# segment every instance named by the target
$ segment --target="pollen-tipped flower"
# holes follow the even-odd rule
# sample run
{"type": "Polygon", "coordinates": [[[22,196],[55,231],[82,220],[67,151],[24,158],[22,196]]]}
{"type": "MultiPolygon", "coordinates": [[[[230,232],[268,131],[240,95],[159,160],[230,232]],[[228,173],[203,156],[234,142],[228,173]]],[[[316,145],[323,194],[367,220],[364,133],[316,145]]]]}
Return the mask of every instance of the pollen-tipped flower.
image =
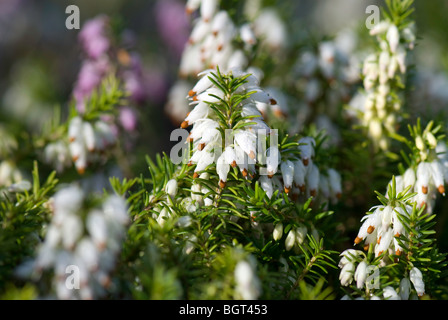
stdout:
{"type": "MultiPolygon", "coordinates": [[[[396,188],[397,194],[410,186],[410,192],[414,192],[417,194],[411,199],[417,203],[418,208],[425,207],[426,213],[432,213],[436,200],[438,195],[445,195],[445,185],[448,180],[448,174],[446,156],[446,142],[440,141],[436,138],[435,133],[431,132],[432,122],[430,122],[422,134],[416,133],[413,128],[415,137],[414,141],[418,152],[414,155],[416,159],[416,164],[406,169],[402,175],[396,177],[396,188]]],[[[388,184],[390,189],[391,183],[388,184]]]]}
{"type": "Polygon", "coordinates": [[[186,7],[186,12],[191,16],[194,11],[198,11],[199,15],[193,22],[193,27],[188,42],[185,47],[181,59],[179,71],[181,76],[196,75],[206,69],[219,67],[223,71],[227,72],[233,68],[237,68],[244,69],[248,67],[248,58],[245,52],[233,44],[241,34],[241,39],[247,50],[255,45],[257,41],[253,32],[250,24],[245,24],[241,26],[237,26],[231,18],[228,12],[219,8],[219,1],[215,0],[203,0],[205,1],[187,2],[186,7]]]}
{"type": "Polygon", "coordinates": [[[269,101],[270,97],[258,85],[258,81],[251,75],[235,70],[226,75],[216,74],[210,70],[202,73],[202,77],[190,91],[188,97],[194,107],[181,125],[182,129],[192,126],[188,140],[193,143],[193,155],[188,159],[189,165],[195,165],[193,177],[197,177],[211,165],[215,165],[219,180],[219,186],[224,189],[231,167],[238,167],[241,174],[244,178],[250,178],[254,173],[260,141],[259,129],[263,131],[265,135],[271,131],[265,123],[254,105],[261,97],[269,101]],[[243,97],[240,104],[230,107],[228,101],[229,97],[224,94],[222,87],[217,86],[217,81],[231,81],[235,83],[239,78],[241,82],[236,90],[231,94],[243,97]],[[236,113],[244,113],[245,117],[239,120],[232,115],[236,113]],[[223,142],[226,142],[223,150],[223,142]],[[254,90],[256,94],[251,94],[254,90]]]}
{"type": "Polygon", "coordinates": [[[70,155],[79,174],[83,174],[87,168],[88,164],[92,162],[102,153],[110,147],[114,145],[116,141],[116,137],[112,127],[109,123],[101,120],[98,120],[92,124],[88,121],[83,120],[80,116],[76,116],[69,122],[68,135],[70,155]]]}
{"type": "Polygon", "coordinates": [[[381,205],[374,208],[374,211],[366,215],[361,220],[362,224],[354,243],[359,245],[363,240],[365,245],[374,245],[374,250],[376,257],[388,252],[390,248],[394,254],[399,255],[401,254],[403,250],[396,238],[400,237],[401,234],[406,235],[406,232],[401,221],[401,216],[408,217],[413,208],[408,205],[400,206],[381,205]]]}

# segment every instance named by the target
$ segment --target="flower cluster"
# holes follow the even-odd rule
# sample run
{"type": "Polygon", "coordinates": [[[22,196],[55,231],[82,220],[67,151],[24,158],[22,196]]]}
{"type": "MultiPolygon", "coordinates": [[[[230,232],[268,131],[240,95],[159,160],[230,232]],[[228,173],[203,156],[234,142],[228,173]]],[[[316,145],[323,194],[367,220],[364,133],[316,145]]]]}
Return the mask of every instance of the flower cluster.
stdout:
{"type": "Polygon", "coordinates": [[[54,281],[54,286],[56,294],[59,299],[95,299],[105,295],[107,289],[111,284],[110,274],[114,267],[129,220],[125,200],[115,195],[107,197],[100,207],[85,208],[86,195],[79,187],[72,185],[61,190],[56,193],[50,203],[53,213],[52,222],[48,225],[44,241],[38,250],[38,254],[32,265],[34,276],[40,276],[42,271],[53,269],[55,274],[54,281]],[[72,267],[79,271],[76,275],[79,279],[73,279],[75,287],[79,283],[79,290],[71,290],[67,285],[67,267],[72,267]]]}
{"type": "Polygon", "coordinates": [[[291,196],[292,199],[296,199],[306,200],[311,196],[319,202],[331,200],[335,204],[342,195],[342,189],[341,176],[335,169],[331,168],[324,170],[319,169],[318,165],[314,162],[316,142],[313,137],[304,137],[298,140],[300,155],[297,157],[285,157],[283,159],[277,147],[270,147],[267,151],[267,156],[275,155],[271,160],[268,156],[267,166],[267,171],[268,175],[260,177],[260,185],[266,192],[269,198],[271,198],[275,190],[283,191],[291,196]],[[278,169],[279,175],[275,175],[278,169]]]}
{"type": "Polygon", "coordinates": [[[370,32],[371,36],[376,36],[379,44],[380,51],[371,54],[366,57],[364,61],[362,71],[365,93],[360,93],[363,97],[356,97],[354,102],[362,105],[353,107],[362,110],[363,114],[361,122],[368,130],[368,134],[374,143],[375,147],[384,150],[388,150],[390,143],[388,136],[395,133],[402,110],[402,102],[398,90],[402,85],[407,68],[406,58],[409,50],[413,49],[415,41],[415,37],[413,27],[408,25],[404,28],[387,20],[384,20],[377,24],[370,32]]]}
{"type": "Polygon", "coordinates": [[[404,251],[398,239],[402,235],[407,236],[407,233],[400,219],[400,216],[408,217],[412,211],[412,207],[410,205],[398,206],[386,205],[375,206],[373,212],[366,215],[361,219],[362,223],[354,244],[360,244],[363,240],[365,246],[373,245],[374,247],[375,256],[380,256],[384,253],[390,253],[399,256],[404,251]]]}
{"type": "MultiPolygon", "coordinates": [[[[202,77],[189,93],[190,98],[195,106],[182,123],[180,127],[185,128],[192,125],[188,141],[193,143],[193,153],[189,161],[189,165],[195,164],[194,179],[211,164],[216,162],[216,171],[219,177],[219,184],[221,188],[225,186],[230,167],[238,167],[244,177],[254,176],[257,159],[257,149],[260,144],[259,137],[260,129],[266,137],[271,133],[271,129],[264,121],[260,112],[257,108],[257,104],[276,104],[275,100],[259,87],[257,78],[252,75],[234,69],[229,74],[230,78],[245,79],[238,87],[236,94],[245,97],[236,108],[231,107],[220,115],[227,117],[225,124],[220,123],[220,117],[211,106],[218,104],[229,99],[223,91],[214,84],[212,71],[204,72],[202,77]],[[241,120],[233,124],[232,114],[240,114],[241,120]],[[222,147],[223,138],[225,138],[226,144],[223,151],[222,147]],[[226,137],[222,136],[220,129],[225,131],[226,137]]],[[[230,104],[226,103],[228,108],[230,104]]]]}
{"type": "Polygon", "coordinates": [[[438,194],[445,195],[445,185],[448,181],[448,177],[447,144],[438,135],[439,127],[433,128],[433,122],[430,122],[421,133],[420,122],[411,130],[412,138],[413,136],[414,164],[407,168],[402,175],[396,176],[396,188],[398,193],[409,187],[411,192],[417,193],[411,200],[416,203],[418,208],[425,207],[426,213],[432,213],[438,194]]]}
{"type": "Polygon", "coordinates": [[[233,68],[245,69],[248,64],[248,59],[243,49],[239,49],[232,43],[237,36],[240,38],[248,50],[256,44],[257,40],[250,25],[246,24],[237,27],[226,10],[219,10],[219,0],[208,0],[200,1],[192,0],[187,1],[186,8],[187,13],[192,14],[194,11],[199,10],[199,17],[194,21],[194,25],[187,44],[182,55],[179,72],[183,76],[191,75],[194,76],[206,69],[219,67],[222,71],[226,72],[233,68]]]}
{"type": "Polygon", "coordinates": [[[80,116],[73,117],[69,124],[68,134],[69,138],[69,149],[71,157],[79,174],[83,174],[89,163],[97,162],[99,157],[111,146],[113,146],[116,142],[116,137],[112,126],[105,121],[99,120],[92,124],[88,121],[84,121],[80,116]]]}
{"type": "MultiPolygon", "coordinates": [[[[348,286],[355,280],[357,289],[361,290],[365,288],[369,291],[368,298],[370,300],[406,300],[415,298],[411,293],[412,285],[415,290],[417,296],[422,296],[425,292],[425,285],[421,271],[416,267],[412,267],[409,271],[409,273],[400,280],[399,286],[396,290],[390,285],[383,287],[381,296],[375,295],[371,291],[371,289],[380,289],[379,282],[380,275],[378,266],[369,265],[363,252],[358,250],[351,249],[347,249],[340,254],[341,258],[338,265],[341,270],[339,278],[342,286],[348,286]]],[[[344,300],[349,298],[347,295],[342,298],[344,300]]]]}
{"type": "MultiPolygon", "coordinates": [[[[359,80],[358,72],[357,59],[351,59],[351,51],[350,46],[346,43],[354,40],[347,40],[335,38],[337,39],[323,41],[318,44],[315,49],[307,49],[301,53],[296,62],[295,69],[296,74],[303,83],[299,83],[304,93],[304,99],[307,103],[315,108],[322,107],[316,105],[317,101],[321,98],[326,86],[331,88],[331,93],[324,97],[325,110],[319,110],[334,116],[337,107],[340,101],[348,101],[350,94],[350,85],[359,80]]],[[[341,33],[340,37],[354,37],[354,35],[348,33],[341,33]]]]}
{"type": "Polygon", "coordinates": [[[120,116],[118,119],[123,128],[127,131],[134,131],[136,128],[136,123],[137,115],[132,104],[140,104],[144,102],[148,99],[148,78],[145,72],[139,55],[135,52],[131,52],[119,47],[112,46],[109,21],[108,17],[101,15],[86,22],[79,34],[79,41],[85,55],[85,59],[82,64],[73,92],[73,96],[76,102],[77,111],[81,114],[86,113],[86,104],[94,92],[98,89],[105,78],[109,75],[115,73],[118,78],[123,81],[124,88],[129,94],[129,105],[120,107],[120,116]]]}

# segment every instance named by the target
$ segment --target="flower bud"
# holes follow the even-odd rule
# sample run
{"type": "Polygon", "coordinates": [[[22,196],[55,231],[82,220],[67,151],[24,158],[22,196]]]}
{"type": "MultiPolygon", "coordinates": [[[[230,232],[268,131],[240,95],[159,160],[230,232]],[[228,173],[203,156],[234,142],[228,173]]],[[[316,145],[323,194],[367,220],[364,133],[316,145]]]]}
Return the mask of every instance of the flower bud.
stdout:
{"type": "Polygon", "coordinates": [[[173,198],[176,196],[178,188],[178,184],[176,179],[172,179],[168,181],[165,187],[165,192],[170,196],[173,198]]]}
{"type": "Polygon", "coordinates": [[[294,230],[295,229],[291,229],[288,234],[286,239],[285,240],[285,247],[287,251],[291,250],[295,243],[296,238],[296,234],[294,230]]]}
{"type": "Polygon", "coordinates": [[[273,238],[275,241],[280,240],[283,234],[283,224],[280,222],[275,225],[273,233],[273,238]]]}
{"type": "Polygon", "coordinates": [[[425,145],[423,140],[421,136],[417,136],[415,139],[415,143],[417,148],[422,151],[426,150],[425,149],[425,145]]]}

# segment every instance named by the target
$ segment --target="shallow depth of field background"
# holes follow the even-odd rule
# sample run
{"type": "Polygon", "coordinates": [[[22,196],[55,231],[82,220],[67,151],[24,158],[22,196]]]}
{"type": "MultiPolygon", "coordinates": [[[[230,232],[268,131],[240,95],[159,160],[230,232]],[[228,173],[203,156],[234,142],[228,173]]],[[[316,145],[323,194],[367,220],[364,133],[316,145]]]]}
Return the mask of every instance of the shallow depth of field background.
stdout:
{"type": "MultiPolygon", "coordinates": [[[[75,4],[80,8],[81,23],[100,14],[106,14],[112,19],[114,28],[127,30],[135,51],[141,55],[150,84],[149,89],[150,101],[143,107],[139,125],[139,139],[135,153],[134,174],[147,171],[144,155],[154,156],[158,152],[169,151],[172,144],[168,136],[176,126],[163,111],[169,89],[177,78],[178,65],[183,46],[189,35],[190,22],[185,15],[168,16],[164,8],[168,4],[182,13],[184,1],[180,0],[79,0],[75,1],[57,0],[0,0],[0,122],[6,118],[22,122],[27,130],[37,132],[42,121],[50,116],[53,105],[60,105],[63,112],[66,110],[81,62],[80,51],[77,40],[78,30],[66,30],[65,23],[67,16],[65,10],[68,5],[75,4]]],[[[278,8],[287,25],[290,35],[297,35],[307,30],[330,36],[345,27],[363,23],[367,17],[365,10],[368,5],[383,2],[370,0],[281,0],[277,1],[267,0],[278,8]]],[[[416,18],[419,40],[415,52],[415,62],[420,69],[435,72],[441,90],[439,94],[448,101],[448,18],[448,0],[415,0],[416,18]]],[[[446,225],[447,207],[445,203],[440,209],[438,228],[439,233],[446,225]]],[[[444,232],[439,244],[441,251],[448,251],[448,233],[444,232]]],[[[353,220],[354,228],[358,227],[358,220],[353,220]]]]}

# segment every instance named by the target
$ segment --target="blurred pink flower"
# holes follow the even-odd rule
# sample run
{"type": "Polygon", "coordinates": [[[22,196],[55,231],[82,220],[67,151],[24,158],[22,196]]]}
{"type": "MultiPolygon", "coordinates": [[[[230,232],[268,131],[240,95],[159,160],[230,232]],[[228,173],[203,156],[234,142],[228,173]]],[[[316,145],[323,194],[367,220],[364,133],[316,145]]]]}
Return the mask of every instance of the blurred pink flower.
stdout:
{"type": "Polygon", "coordinates": [[[189,36],[190,30],[190,25],[185,10],[185,5],[183,2],[176,0],[159,0],[155,7],[155,11],[157,26],[163,40],[175,53],[176,57],[180,57],[182,53],[189,36]]]}
{"type": "Polygon", "coordinates": [[[122,126],[126,131],[131,132],[135,131],[137,127],[137,115],[135,110],[129,107],[121,107],[120,112],[119,119],[122,126]]]}
{"type": "Polygon", "coordinates": [[[82,46],[84,51],[90,59],[98,59],[107,52],[110,46],[110,42],[107,36],[106,27],[107,29],[108,17],[101,15],[84,23],[83,27],[79,34],[78,38],[82,46]]]}
{"type": "Polygon", "coordinates": [[[78,77],[75,87],[73,91],[73,95],[77,103],[77,108],[79,112],[85,112],[85,99],[89,97],[95,88],[97,88],[101,82],[104,76],[107,72],[109,67],[108,61],[107,59],[95,60],[97,61],[89,60],[85,60],[82,65],[78,77]]]}

